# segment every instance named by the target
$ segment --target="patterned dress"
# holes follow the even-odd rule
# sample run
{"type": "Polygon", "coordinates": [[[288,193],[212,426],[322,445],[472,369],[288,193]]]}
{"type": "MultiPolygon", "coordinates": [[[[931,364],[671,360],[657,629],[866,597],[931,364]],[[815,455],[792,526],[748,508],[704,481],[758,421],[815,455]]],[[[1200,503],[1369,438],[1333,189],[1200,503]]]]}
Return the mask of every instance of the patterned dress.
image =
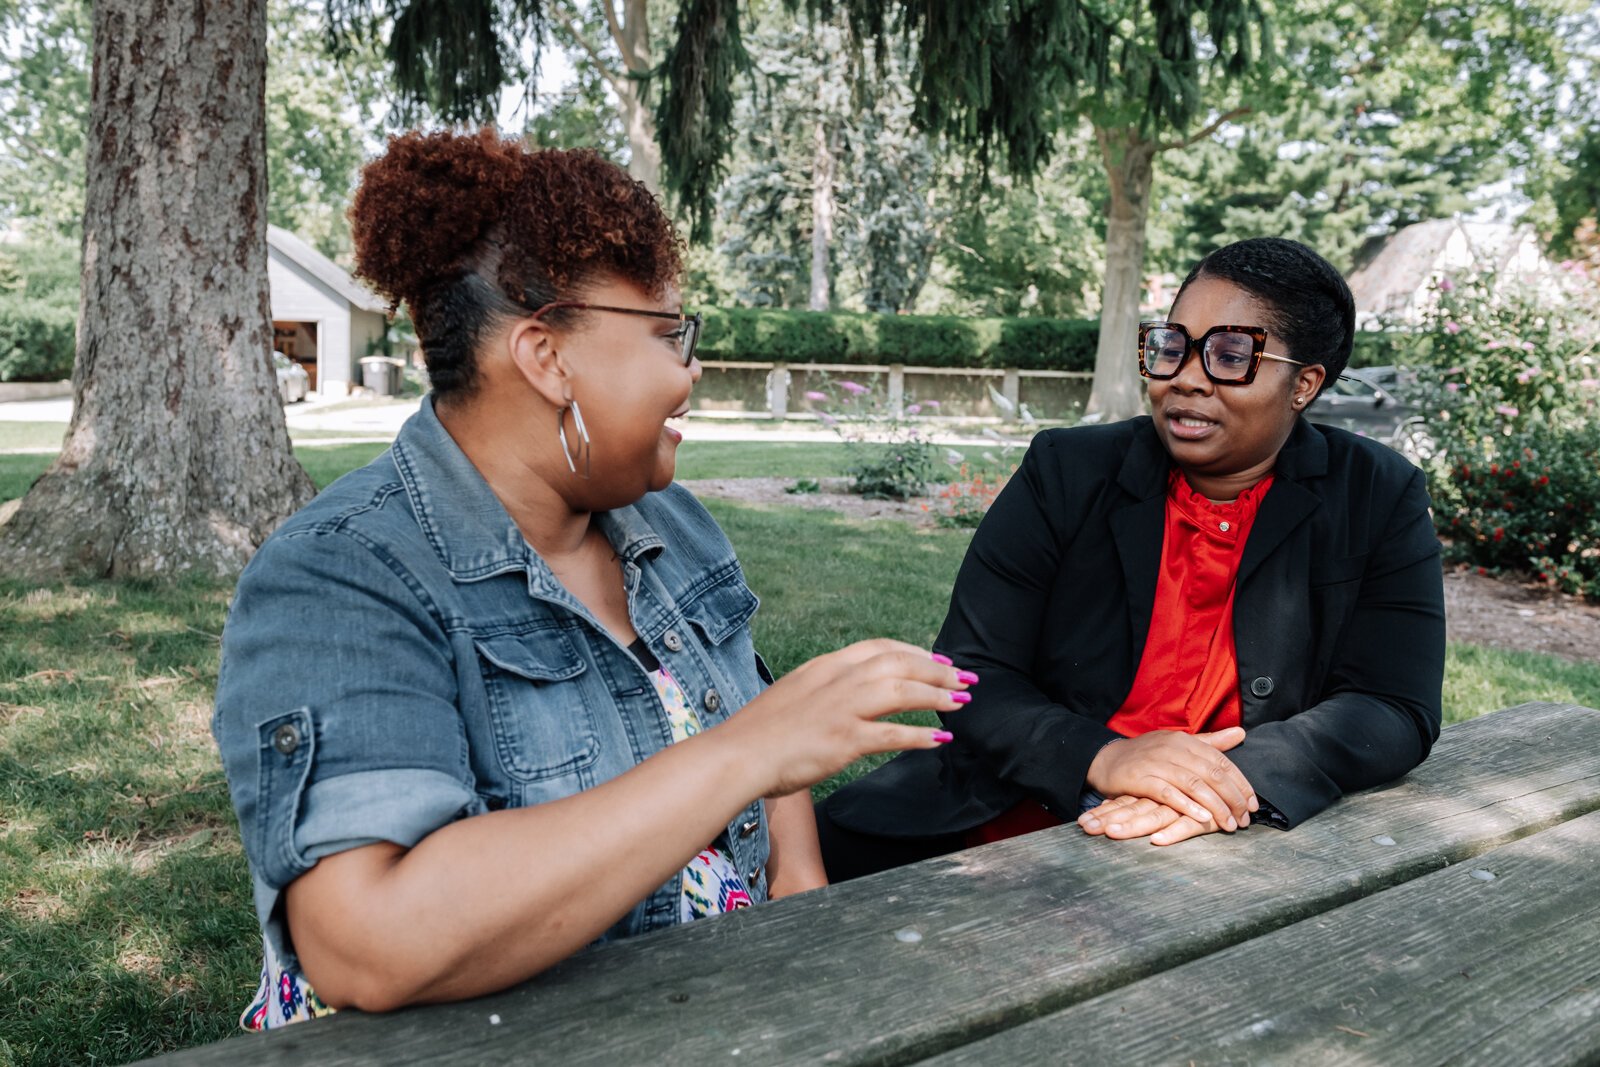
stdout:
{"type": "MultiPolygon", "coordinates": [[[[263,938],[263,966],[257,993],[240,1018],[240,1026],[249,1031],[276,1029],[292,1023],[331,1014],[335,1011],[323,1003],[301,974],[281,966],[269,943],[263,938]]],[[[698,853],[685,868],[681,876],[680,921],[687,922],[743,908],[753,903],[748,887],[735,866],[722,837],[698,853]]],[[[702,731],[703,727],[698,715],[675,679],[639,640],[630,648],[649,672],[670,727],[674,744],[702,731]]]]}

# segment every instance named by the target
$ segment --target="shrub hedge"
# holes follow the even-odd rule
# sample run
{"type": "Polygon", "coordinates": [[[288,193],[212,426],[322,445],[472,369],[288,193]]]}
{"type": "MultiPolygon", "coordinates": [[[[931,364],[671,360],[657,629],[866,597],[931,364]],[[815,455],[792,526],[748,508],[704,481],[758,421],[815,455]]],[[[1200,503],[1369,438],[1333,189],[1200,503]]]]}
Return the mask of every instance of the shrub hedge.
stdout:
{"type": "Polygon", "coordinates": [[[71,377],[75,350],[75,308],[44,300],[0,293],[0,381],[54,381],[71,377]]]}
{"type": "Polygon", "coordinates": [[[699,346],[703,358],[730,361],[766,361],[792,363],[885,364],[943,367],[1003,368],[1092,371],[1099,324],[1091,320],[968,318],[955,316],[883,315],[735,308],[705,309],[705,331],[699,346]]]}

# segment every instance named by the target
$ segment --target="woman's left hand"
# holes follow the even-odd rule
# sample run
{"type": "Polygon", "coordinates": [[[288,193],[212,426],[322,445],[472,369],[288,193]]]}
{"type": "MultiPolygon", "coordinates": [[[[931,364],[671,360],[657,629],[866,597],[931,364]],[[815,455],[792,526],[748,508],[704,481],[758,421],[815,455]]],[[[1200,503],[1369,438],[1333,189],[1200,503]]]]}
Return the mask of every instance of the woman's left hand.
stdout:
{"type": "MultiPolygon", "coordinates": [[[[1079,817],[1078,824],[1086,833],[1121,840],[1149,837],[1154,845],[1170,845],[1219,830],[1215,823],[1202,823],[1157,801],[1142,797],[1120,796],[1105,801],[1079,817]]],[[[1250,824],[1247,813],[1239,822],[1241,829],[1250,824]]]]}

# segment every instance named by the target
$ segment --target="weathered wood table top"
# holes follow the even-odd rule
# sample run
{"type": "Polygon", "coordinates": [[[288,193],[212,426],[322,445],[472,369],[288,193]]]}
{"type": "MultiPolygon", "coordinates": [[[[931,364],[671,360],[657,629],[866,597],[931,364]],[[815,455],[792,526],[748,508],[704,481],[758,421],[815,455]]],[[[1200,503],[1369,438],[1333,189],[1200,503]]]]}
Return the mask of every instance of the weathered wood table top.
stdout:
{"type": "Polygon", "coordinates": [[[371,1016],[352,1012],[262,1035],[246,1035],[161,1058],[160,1064],[687,1064],[1334,1063],[1600,1063],[1600,712],[1570,705],[1527,704],[1446,729],[1425,766],[1393,785],[1351,797],[1290,833],[1258,828],[1159,850],[1143,842],[1108,842],[1065,826],[583,953],[526,985],[478,1001],[371,1016]]]}

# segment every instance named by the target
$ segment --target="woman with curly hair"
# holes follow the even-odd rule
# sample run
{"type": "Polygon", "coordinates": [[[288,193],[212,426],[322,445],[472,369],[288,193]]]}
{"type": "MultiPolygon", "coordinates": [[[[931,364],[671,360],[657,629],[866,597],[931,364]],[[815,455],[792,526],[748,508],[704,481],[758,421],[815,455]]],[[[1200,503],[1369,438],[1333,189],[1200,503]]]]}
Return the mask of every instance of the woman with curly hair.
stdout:
{"type": "Polygon", "coordinates": [[[812,660],[774,684],[753,648],[748,624],[758,605],[720,528],[686,490],[672,484],[680,418],[701,370],[693,355],[700,321],[679,307],[680,242],[652,194],[591,151],[528,150],[488,132],[405,134],[367,167],[351,211],[358,272],[396,305],[407,304],[421,340],[433,391],[382,457],[336,482],[268,539],[241,578],[225,633],[214,732],[220,746],[251,869],[266,954],[261,989],[243,1023],[262,1029],[349,1005],[371,1011],[482,995],[530,977],[590,943],[657,929],[825,884],[807,787],[867,753],[942,745],[950,734],[877,720],[910,709],[956,710],[977,677],[924,650],[890,641],[864,642],[812,660]]]}

